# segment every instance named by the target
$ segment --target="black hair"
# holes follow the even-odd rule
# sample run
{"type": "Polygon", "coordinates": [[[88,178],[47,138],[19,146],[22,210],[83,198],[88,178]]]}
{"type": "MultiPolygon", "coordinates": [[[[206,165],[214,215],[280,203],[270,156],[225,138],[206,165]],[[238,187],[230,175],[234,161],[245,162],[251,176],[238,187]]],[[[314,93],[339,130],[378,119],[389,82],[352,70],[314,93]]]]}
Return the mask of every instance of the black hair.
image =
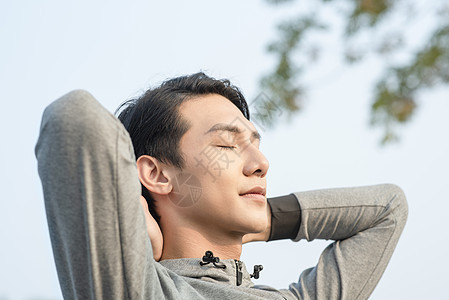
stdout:
{"type": "MultiPolygon", "coordinates": [[[[247,103],[239,88],[231,84],[229,80],[225,79],[220,80],[210,77],[201,72],[195,74],[178,77],[165,81],[158,87],[151,88],[138,98],[128,100],[121,104],[116,111],[120,120],[128,131],[131,138],[136,159],[143,155],[149,155],[164,163],[172,165],[182,170],[185,162],[179,148],[180,140],[191,126],[179,113],[179,108],[182,103],[188,100],[202,95],[217,94],[229,99],[249,121],[250,117],[247,103]]],[[[142,184],[142,194],[147,201],[150,213],[159,223],[159,217],[156,211],[154,202],[148,190],[142,184]]]]}

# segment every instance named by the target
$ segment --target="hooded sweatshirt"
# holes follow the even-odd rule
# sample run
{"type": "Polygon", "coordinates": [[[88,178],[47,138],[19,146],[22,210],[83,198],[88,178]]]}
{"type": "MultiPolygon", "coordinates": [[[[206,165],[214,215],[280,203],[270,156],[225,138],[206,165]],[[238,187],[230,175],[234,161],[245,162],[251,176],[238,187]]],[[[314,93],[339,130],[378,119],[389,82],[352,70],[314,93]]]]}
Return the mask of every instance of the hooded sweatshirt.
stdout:
{"type": "Polygon", "coordinates": [[[126,129],[86,91],[77,90],[61,97],[46,108],[42,120],[39,139],[36,146],[39,173],[42,183],[51,242],[62,293],[66,299],[367,299],[380,279],[395,248],[407,218],[407,204],[403,191],[395,185],[387,184],[373,186],[298,192],[268,200],[272,214],[270,240],[284,239],[303,240],[325,239],[334,241],[323,251],[315,267],[299,272],[299,280],[280,290],[265,286],[254,285],[244,263],[238,260],[226,259],[208,263],[207,258],[187,258],[164,260],[157,263],[153,258],[151,243],[146,231],[144,214],[139,202],[140,188],[132,145],[126,129]]]}

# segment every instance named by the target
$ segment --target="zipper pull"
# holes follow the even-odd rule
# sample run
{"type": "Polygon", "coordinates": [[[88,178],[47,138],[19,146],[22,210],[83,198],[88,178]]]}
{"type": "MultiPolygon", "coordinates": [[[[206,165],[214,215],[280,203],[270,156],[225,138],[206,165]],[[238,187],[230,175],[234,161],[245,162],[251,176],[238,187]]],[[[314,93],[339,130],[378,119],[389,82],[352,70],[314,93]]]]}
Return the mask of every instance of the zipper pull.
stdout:
{"type": "Polygon", "coordinates": [[[236,285],[239,286],[242,284],[242,279],[243,275],[242,270],[242,262],[238,260],[235,260],[236,266],[236,285]]]}

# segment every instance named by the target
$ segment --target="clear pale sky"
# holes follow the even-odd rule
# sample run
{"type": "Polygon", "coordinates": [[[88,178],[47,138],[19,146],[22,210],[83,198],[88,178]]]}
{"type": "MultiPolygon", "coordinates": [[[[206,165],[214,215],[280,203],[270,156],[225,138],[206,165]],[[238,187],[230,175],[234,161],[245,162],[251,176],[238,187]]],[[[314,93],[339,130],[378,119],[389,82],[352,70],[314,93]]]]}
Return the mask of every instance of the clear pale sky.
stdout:
{"type": "MultiPolygon", "coordinates": [[[[100,4],[94,1],[0,1],[0,98],[2,103],[0,173],[2,193],[0,205],[0,299],[61,299],[61,295],[52,255],[44,209],[42,191],[37,172],[34,150],[43,109],[53,100],[72,89],[81,88],[88,90],[111,112],[123,101],[166,78],[202,70],[215,77],[229,78],[241,88],[249,102],[259,94],[258,79],[273,66],[274,59],[265,52],[265,45],[276,36],[275,24],[298,9],[301,5],[275,10],[261,0],[231,1],[179,1],[104,1],[100,4]]],[[[322,76],[311,74],[304,111],[289,122],[283,122],[273,130],[260,129],[262,136],[262,150],[271,163],[268,179],[268,196],[275,196],[296,191],[332,187],[365,185],[388,182],[397,184],[405,190],[409,203],[409,219],[392,259],[371,299],[442,299],[449,294],[448,257],[449,155],[449,88],[439,88],[421,93],[419,110],[409,125],[399,129],[402,138],[399,144],[379,148],[380,131],[369,127],[369,107],[372,81],[381,74],[381,63],[373,58],[358,66],[345,68],[333,53],[337,43],[330,39],[325,41],[327,60],[320,68],[322,76]]],[[[330,241],[298,242],[283,241],[245,246],[242,258],[251,269],[253,264],[264,264],[264,269],[257,283],[282,288],[297,279],[301,271],[315,264],[321,251],[330,241]]],[[[425,36],[425,22],[414,32],[417,40],[425,36]]]]}

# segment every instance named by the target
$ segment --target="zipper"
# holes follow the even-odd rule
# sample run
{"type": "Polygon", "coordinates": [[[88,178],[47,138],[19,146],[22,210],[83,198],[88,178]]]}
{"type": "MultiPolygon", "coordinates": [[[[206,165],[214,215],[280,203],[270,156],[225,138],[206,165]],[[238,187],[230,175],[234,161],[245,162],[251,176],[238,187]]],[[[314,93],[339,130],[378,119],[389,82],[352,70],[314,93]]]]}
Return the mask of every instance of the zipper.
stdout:
{"type": "Polygon", "coordinates": [[[236,285],[239,286],[242,284],[242,279],[243,275],[242,268],[242,262],[239,260],[235,260],[236,268],[236,285]]]}

